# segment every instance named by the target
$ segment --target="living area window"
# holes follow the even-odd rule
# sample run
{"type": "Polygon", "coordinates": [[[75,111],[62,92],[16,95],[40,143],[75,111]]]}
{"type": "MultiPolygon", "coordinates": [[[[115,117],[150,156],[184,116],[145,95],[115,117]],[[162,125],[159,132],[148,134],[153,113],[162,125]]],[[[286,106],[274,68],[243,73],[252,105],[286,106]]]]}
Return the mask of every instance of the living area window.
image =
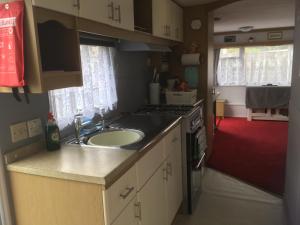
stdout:
{"type": "Polygon", "coordinates": [[[291,84],[293,53],[293,45],[281,45],[279,46],[265,46],[222,48],[219,53],[219,59],[217,71],[217,84],[220,86],[258,86],[271,84],[281,86],[290,86],[291,84]]]}
{"type": "Polygon", "coordinates": [[[54,90],[49,92],[50,109],[54,114],[60,128],[62,129],[73,123],[74,116],[80,112],[87,118],[92,118],[97,114],[102,114],[114,109],[116,107],[118,99],[117,97],[115,73],[115,59],[116,49],[111,45],[104,45],[106,46],[96,45],[99,41],[93,41],[89,42],[84,42],[80,47],[83,78],[83,87],[76,87],[54,90]]]}

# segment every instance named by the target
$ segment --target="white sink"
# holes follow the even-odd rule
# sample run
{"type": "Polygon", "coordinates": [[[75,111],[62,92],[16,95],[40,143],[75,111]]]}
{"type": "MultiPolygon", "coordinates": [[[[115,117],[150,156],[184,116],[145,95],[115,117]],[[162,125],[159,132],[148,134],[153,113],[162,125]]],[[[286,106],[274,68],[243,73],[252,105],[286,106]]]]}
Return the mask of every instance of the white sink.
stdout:
{"type": "Polygon", "coordinates": [[[138,130],[128,129],[122,129],[118,130],[112,130],[104,131],[92,137],[88,140],[88,145],[106,147],[120,147],[132,144],[138,142],[144,138],[144,133],[138,130]]]}

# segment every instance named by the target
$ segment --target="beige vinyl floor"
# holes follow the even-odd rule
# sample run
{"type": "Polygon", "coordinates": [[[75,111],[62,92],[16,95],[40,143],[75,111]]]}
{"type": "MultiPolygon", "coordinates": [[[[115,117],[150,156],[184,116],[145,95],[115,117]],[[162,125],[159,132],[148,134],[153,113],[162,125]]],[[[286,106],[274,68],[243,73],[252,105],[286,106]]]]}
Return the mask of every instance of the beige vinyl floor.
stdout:
{"type": "Polygon", "coordinates": [[[184,215],[178,215],[175,220],[174,225],[286,225],[286,223],[282,199],[262,191],[242,182],[213,170],[206,168],[203,180],[203,188],[199,203],[195,211],[192,216],[184,215]]]}

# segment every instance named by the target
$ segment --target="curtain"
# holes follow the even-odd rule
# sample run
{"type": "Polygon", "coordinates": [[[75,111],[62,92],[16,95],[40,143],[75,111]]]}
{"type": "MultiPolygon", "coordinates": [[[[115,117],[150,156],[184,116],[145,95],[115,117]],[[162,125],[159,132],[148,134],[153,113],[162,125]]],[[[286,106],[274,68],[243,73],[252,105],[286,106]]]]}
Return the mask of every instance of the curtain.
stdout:
{"type": "Polygon", "coordinates": [[[218,85],[223,86],[230,86],[245,85],[246,83],[243,67],[243,49],[241,48],[231,48],[229,49],[221,49],[219,62],[217,74],[217,81],[218,85]]]}
{"type": "Polygon", "coordinates": [[[253,86],[270,84],[282,86],[289,86],[291,83],[292,70],[293,52],[293,45],[287,46],[275,46],[265,47],[245,48],[245,73],[247,84],[253,86]]]}
{"type": "Polygon", "coordinates": [[[86,117],[91,118],[96,114],[103,114],[115,108],[117,103],[117,98],[114,63],[115,51],[114,47],[109,47],[86,45],[80,45],[83,80],[83,87],[75,87],[56,90],[49,92],[50,108],[56,119],[60,128],[62,129],[73,122],[74,115],[81,113],[86,117]]]}
{"type": "Polygon", "coordinates": [[[220,57],[221,49],[215,49],[214,52],[214,85],[217,86],[218,84],[217,79],[218,81],[217,77],[217,74],[219,62],[220,57]]]}
{"type": "Polygon", "coordinates": [[[222,49],[220,55],[217,78],[219,86],[233,86],[237,85],[258,86],[269,84],[283,86],[290,86],[292,73],[293,53],[293,45],[283,45],[279,46],[266,46],[250,47],[230,48],[222,49]]]}

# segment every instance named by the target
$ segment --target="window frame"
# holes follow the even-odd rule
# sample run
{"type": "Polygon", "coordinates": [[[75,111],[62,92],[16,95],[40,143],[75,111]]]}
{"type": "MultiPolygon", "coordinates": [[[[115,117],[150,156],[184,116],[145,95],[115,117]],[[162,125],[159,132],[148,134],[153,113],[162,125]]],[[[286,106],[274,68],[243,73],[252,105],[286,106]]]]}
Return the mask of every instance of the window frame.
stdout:
{"type": "MultiPolygon", "coordinates": [[[[220,49],[220,55],[222,49],[232,49],[236,48],[240,49],[240,58],[242,66],[242,70],[245,70],[245,49],[247,48],[264,47],[268,47],[287,46],[291,45],[293,49],[294,47],[294,43],[290,41],[288,41],[280,44],[276,44],[272,43],[273,44],[268,43],[253,45],[234,45],[222,46],[218,49],[220,49]]],[[[219,64],[217,67],[217,71],[215,71],[215,78],[216,82],[215,82],[217,87],[242,87],[255,86],[253,85],[248,85],[247,82],[246,74],[244,74],[245,78],[245,84],[241,84],[235,85],[234,84],[230,85],[228,84],[224,85],[220,85],[218,81],[218,72],[219,64]]],[[[291,69],[292,67],[293,62],[293,58],[292,56],[291,65],[291,69]]],[[[221,59],[221,57],[220,56],[219,59],[219,63],[221,59]]],[[[287,86],[285,85],[278,85],[281,86],[287,86]]],[[[291,84],[287,85],[290,86],[291,86],[291,84]]],[[[256,85],[259,86],[263,86],[261,85],[256,85]]]]}

